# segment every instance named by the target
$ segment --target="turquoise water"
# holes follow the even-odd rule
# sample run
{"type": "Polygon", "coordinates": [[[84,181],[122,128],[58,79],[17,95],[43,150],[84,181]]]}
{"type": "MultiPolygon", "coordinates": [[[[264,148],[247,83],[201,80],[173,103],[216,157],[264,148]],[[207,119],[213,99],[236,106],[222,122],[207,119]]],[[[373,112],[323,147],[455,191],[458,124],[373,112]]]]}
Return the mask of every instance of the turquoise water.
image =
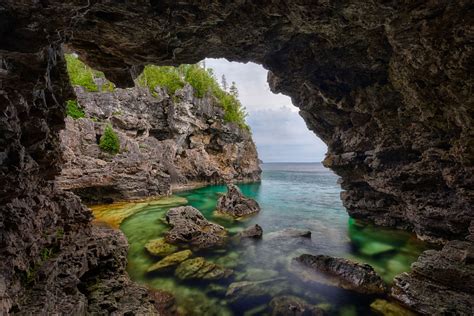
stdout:
{"type": "Polygon", "coordinates": [[[262,182],[239,185],[244,194],[257,200],[263,209],[259,214],[244,221],[229,220],[214,214],[217,198],[226,191],[225,186],[210,186],[176,194],[187,199],[188,204],[198,208],[208,220],[218,223],[226,227],[231,235],[253,224],[259,224],[264,230],[263,240],[249,240],[239,244],[232,243],[225,249],[199,253],[208,260],[235,270],[235,278],[225,282],[208,283],[200,282],[181,282],[174,277],[172,272],[155,275],[146,274],[146,269],[158,260],[146,253],[144,246],[147,241],[163,236],[168,227],[164,221],[164,216],[169,207],[180,205],[150,205],[124,220],[120,227],[130,242],[128,271],[132,279],[153,288],[168,290],[176,296],[180,310],[184,315],[263,315],[267,313],[269,300],[277,295],[293,295],[302,298],[311,304],[318,305],[334,315],[371,315],[369,306],[375,297],[359,295],[343,290],[307,284],[295,278],[289,270],[291,259],[304,253],[340,256],[371,264],[388,284],[396,274],[409,270],[409,266],[426,247],[411,234],[405,232],[373,227],[350,219],[342,206],[339,196],[341,190],[337,182],[337,176],[319,164],[263,164],[262,182]],[[225,297],[225,292],[230,283],[238,281],[258,281],[275,278],[279,279],[264,286],[267,296],[232,304],[225,297]],[[275,232],[289,228],[309,229],[312,233],[311,238],[277,238],[275,232]]]}

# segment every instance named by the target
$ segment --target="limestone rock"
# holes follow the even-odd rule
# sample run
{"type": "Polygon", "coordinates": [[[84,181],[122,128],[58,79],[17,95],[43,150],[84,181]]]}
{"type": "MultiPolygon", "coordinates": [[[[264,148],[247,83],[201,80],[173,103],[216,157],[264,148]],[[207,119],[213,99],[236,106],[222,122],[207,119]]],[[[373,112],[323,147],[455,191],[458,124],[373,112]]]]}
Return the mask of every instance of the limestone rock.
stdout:
{"type": "Polygon", "coordinates": [[[171,254],[176,252],[178,249],[176,246],[168,243],[166,241],[164,238],[160,238],[152,240],[151,240],[145,244],[145,249],[152,255],[162,257],[167,256],[171,254]]]}
{"type": "Polygon", "coordinates": [[[393,286],[391,290],[391,296],[412,309],[427,315],[443,315],[447,314],[466,315],[471,315],[474,308],[474,282],[474,243],[467,241],[451,241],[444,246],[441,251],[431,250],[425,251],[412,266],[412,272],[404,273],[395,277],[393,286]]]}
{"type": "Polygon", "coordinates": [[[237,236],[243,238],[251,238],[258,239],[262,238],[263,233],[263,229],[257,224],[254,225],[238,233],[237,236]]]}
{"type": "Polygon", "coordinates": [[[300,298],[293,296],[280,296],[272,299],[270,303],[271,313],[272,316],[320,316],[324,315],[324,311],[320,309],[316,306],[308,304],[307,302],[300,298]]]}
{"type": "Polygon", "coordinates": [[[218,265],[211,262],[207,261],[202,257],[198,257],[196,258],[190,259],[183,262],[178,266],[175,272],[176,277],[182,280],[201,280],[208,281],[226,279],[230,277],[233,273],[233,271],[229,269],[224,268],[218,265]]]}
{"type": "Polygon", "coordinates": [[[386,286],[381,278],[369,264],[360,264],[350,260],[341,258],[337,258],[323,255],[314,256],[312,255],[304,254],[292,260],[292,272],[304,281],[318,283],[341,288],[365,294],[382,294],[386,292],[386,286]]]}
{"type": "Polygon", "coordinates": [[[199,211],[193,207],[189,206],[184,206],[182,207],[172,208],[167,212],[166,217],[168,224],[172,226],[172,229],[166,233],[165,240],[170,243],[181,243],[186,244],[195,249],[203,249],[222,246],[226,240],[227,234],[225,230],[222,226],[207,221],[199,211]]]}
{"type": "Polygon", "coordinates": [[[237,186],[233,184],[228,184],[227,187],[228,192],[225,196],[221,196],[218,200],[216,208],[217,208],[217,211],[235,217],[240,217],[250,215],[256,213],[260,211],[260,207],[256,201],[245,197],[237,186]]]}
{"type": "Polygon", "coordinates": [[[147,269],[147,272],[158,272],[169,269],[170,268],[176,266],[182,262],[186,260],[192,256],[192,252],[189,250],[184,250],[172,254],[167,256],[151,266],[147,269]]]}

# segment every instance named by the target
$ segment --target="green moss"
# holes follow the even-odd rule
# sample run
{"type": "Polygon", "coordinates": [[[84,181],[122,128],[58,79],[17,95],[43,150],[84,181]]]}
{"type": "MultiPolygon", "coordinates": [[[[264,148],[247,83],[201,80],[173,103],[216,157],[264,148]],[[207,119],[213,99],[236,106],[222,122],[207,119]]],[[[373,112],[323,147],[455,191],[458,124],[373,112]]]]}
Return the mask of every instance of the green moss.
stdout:
{"type": "Polygon", "coordinates": [[[79,106],[76,100],[70,100],[66,101],[66,114],[74,119],[83,118],[85,117],[85,113],[84,112],[79,106]]]}
{"type": "Polygon", "coordinates": [[[113,154],[117,154],[120,150],[120,143],[119,138],[115,131],[113,129],[111,125],[107,125],[105,129],[103,134],[100,139],[99,146],[103,151],[113,154]]]}
{"type": "MultiPolygon", "coordinates": [[[[89,67],[81,61],[73,54],[66,54],[65,57],[67,65],[67,69],[70,80],[73,86],[80,86],[84,87],[87,91],[92,92],[98,92],[99,88],[93,79],[98,78],[105,78],[104,73],[95,70],[89,67]]],[[[105,82],[101,87],[100,91],[113,91],[115,87],[110,81],[105,80],[105,82]]]]}

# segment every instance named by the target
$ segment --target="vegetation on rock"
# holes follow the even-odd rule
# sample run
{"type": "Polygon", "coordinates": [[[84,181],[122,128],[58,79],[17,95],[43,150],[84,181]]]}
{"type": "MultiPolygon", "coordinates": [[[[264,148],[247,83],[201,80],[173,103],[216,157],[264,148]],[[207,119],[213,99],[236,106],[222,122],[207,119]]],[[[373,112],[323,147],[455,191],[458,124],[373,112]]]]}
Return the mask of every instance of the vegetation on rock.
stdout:
{"type": "Polygon", "coordinates": [[[66,101],[66,114],[74,119],[84,118],[85,116],[85,114],[81,107],[79,106],[77,101],[75,100],[70,100],[66,101]]]}
{"type": "Polygon", "coordinates": [[[114,90],[114,86],[111,82],[106,80],[104,73],[95,70],[89,67],[81,61],[79,59],[76,54],[65,54],[65,57],[67,65],[67,69],[70,80],[73,86],[80,86],[84,87],[87,91],[92,92],[96,92],[100,91],[105,92],[114,90]],[[103,83],[99,86],[96,82],[98,78],[102,79],[103,83]]]}
{"type": "Polygon", "coordinates": [[[118,135],[116,133],[113,129],[111,125],[107,125],[105,128],[104,133],[101,137],[100,139],[99,146],[103,151],[113,154],[117,154],[120,150],[120,143],[118,135]]]}

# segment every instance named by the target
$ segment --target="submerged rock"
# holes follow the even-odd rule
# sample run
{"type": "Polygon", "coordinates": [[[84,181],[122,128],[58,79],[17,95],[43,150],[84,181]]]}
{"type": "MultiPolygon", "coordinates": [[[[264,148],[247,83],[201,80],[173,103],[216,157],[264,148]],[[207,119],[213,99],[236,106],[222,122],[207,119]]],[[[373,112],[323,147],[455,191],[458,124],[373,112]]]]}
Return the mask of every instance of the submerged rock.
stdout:
{"type": "Polygon", "coordinates": [[[451,241],[446,244],[441,251],[431,250],[424,251],[416,262],[412,264],[412,272],[399,274],[394,280],[394,284],[391,291],[391,296],[410,308],[426,315],[472,315],[474,308],[474,243],[467,241],[451,241]]]}
{"type": "Polygon", "coordinates": [[[262,238],[263,233],[263,229],[258,224],[254,224],[256,225],[252,226],[237,234],[238,237],[245,238],[251,238],[258,239],[262,238]]]}
{"type": "Polygon", "coordinates": [[[224,227],[207,221],[201,213],[195,208],[191,206],[182,206],[184,207],[171,208],[166,215],[166,221],[173,227],[165,236],[165,240],[170,243],[184,243],[197,250],[209,248],[223,245],[226,240],[227,234],[224,227]]]}
{"type": "Polygon", "coordinates": [[[183,262],[178,266],[175,272],[175,276],[181,280],[215,280],[226,279],[230,277],[233,273],[232,269],[227,269],[211,262],[207,261],[202,257],[198,257],[196,258],[190,259],[183,262]]]}
{"type": "Polygon", "coordinates": [[[373,302],[372,302],[370,306],[373,311],[380,315],[387,316],[413,316],[417,315],[413,312],[409,310],[398,304],[381,299],[377,299],[373,302]]]}
{"type": "Polygon", "coordinates": [[[245,197],[237,186],[233,184],[228,184],[227,187],[228,191],[226,195],[219,198],[217,204],[217,211],[235,217],[241,217],[254,214],[260,211],[260,206],[255,200],[245,197]]]}
{"type": "Polygon", "coordinates": [[[150,295],[154,302],[154,305],[158,311],[159,315],[166,316],[178,316],[179,314],[177,310],[176,300],[173,294],[163,290],[150,290],[150,295]]]}
{"type": "Polygon", "coordinates": [[[145,249],[152,255],[162,257],[167,256],[171,254],[176,252],[178,249],[178,247],[174,245],[167,243],[165,239],[163,238],[157,238],[159,239],[155,239],[151,240],[145,244],[145,249]]]}
{"type": "Polygon", "coordinates": [[[274,278],[278,276],[278,272],[274,270],[268,269],[248,268],[243,276],[246,280],[253,281],[259,281],[266,280],[274,278]]]}
{"type": "Polygon", "coordinates": [[[280,294],[287,290],[286,278],[276,278],[262,281],[243,281],[231,283],[228,288],[226,294],[226,298],[230,304],[238,305],[242,303],[253,305],[257,305],[263,302],[269,301],[272,297],[280,294]]]}
{"type": "Polygon", "coordinates": [[[170,255],[157,262],[147,269],[147,272],[157,272],[165,270],[175,266],[186,260],[192,256],[192,252],[189,250],[184,250],[170,255]]]}
{"type": "Polygon", "coordinates": [[[386,286],[381,278],[369,264],[362,264],[343,258],[337,258],[324,255],[319,255],[315,256],[307,254],[302,255],[293,259],[293,263],[291,266],[291,271],[304,281],[308,281],[341,288],[365,294],[381,294],[386,292],[386,286]]]}
{"type": "Polygon", "coordinates": [[[296,238],[300,237],[305,238],[311,238],[312,233],[308,230],[299,229],[291,228],[287,228],[282,230],[270,233],[265,235],[265,240],[269,241],[270,240],[279,239],[292,238],[296,238]]]}
{"type": "Polygon", "coordinates": [[[272,299],[270,303],[271,313],[272,316],[317,316],[324,315],[324,311],[316,306],[308,303],[302,299],[294,296],[280,296],[272,299]]]}

